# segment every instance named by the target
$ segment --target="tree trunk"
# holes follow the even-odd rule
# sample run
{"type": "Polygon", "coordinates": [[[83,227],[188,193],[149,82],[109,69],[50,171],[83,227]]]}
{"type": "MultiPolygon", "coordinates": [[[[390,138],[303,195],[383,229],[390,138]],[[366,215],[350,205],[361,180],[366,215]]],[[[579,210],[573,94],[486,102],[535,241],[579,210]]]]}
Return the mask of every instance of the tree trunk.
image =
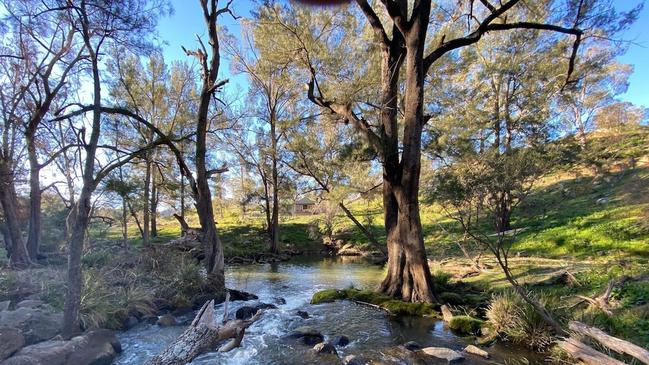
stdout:
{"type": "MultiPolygon", "coordinates": [[[[388,273],[380,287],[381,291],[391,296],[398,297],[405,301],[416,302],[435,302],[430,271],[424,247],[418,200],[421,157],[421,136],[424,123],[423,108],[423,91],[424,84],[423,53],[430,3],[422,1],[422,11],[425,16],[413,14],[409,30],[404,38],[407,51],[405,56],[406,80],[404,107],[404,127],[403,132],[401,162],[397,164],[392,161],[384,165],[384,202],[385,206],[388,254],[388,273]],[[393,221],[396,212],[396,225],[393,221]]],[[[384,83],[391,82],[385,80],[385,73],[383,77],[384,83]]],[[[393,72],[388,69],[388,77],[393,72]]],[[[396,89],[392,95],[396,96],[396,89]]],[[[397,146],[392,146],[393,151],[397,146]]],[[[384,64],[390,64],[384,60],[384,64]]]]}
{"type": "Polygon", "coordinates": [[[38,161],[35,143],[34,136],[28,133],[27,136],[27,145],[28,157],[30,168],[30,210],[29,227],[27,245],[27,250],[31,259],[35,261],[39,253],[39,248],[41,243],[42,233],[42,219],[41,209],[42,195],[40,185],[40,166],[38,161]]]}
{"type": "Polygon", "coordinates": [[[367,238],[373,246],[380,250],[383,254],[387,254],[386,248],[378,242],[378,241],[374,236],[362,223],[358,221],[349,209],[341,202],[339,202],[338,205],[343,211],[345,214],[367,238]]]}
{"type": "Polygon", "coordinates": [[[128,248],[128,228],[127,224],[128,220],[128,209],[127,204],[126,197],[122,197],[122,224],[123,242],[126,248],[127,246],[128,248]]]}
{"type": "Polygon", "coordinates": [[[151,195],[150,210],[151,214],[150,219],[150,236],[154,238],[158,236],[157,227],[157,209],[159,197],[159,191],[157,185],[157,180],[156,175],[154,170],[152,173],[151,195]]]}
{"type": "Polygon", "coordinates": [[[150,158],[150,153],[147,153],[146,162],[146,169],[144,185],[143,198],[144,205],[143,210],[143,233],[142,238],[144,246],[148,246],[150,242],[150,208],[149,204],[151,199],[151,184],[152,166],[150,158]]]}
{"type": "Polygon", "coordinates": [[[271,152],[272,166],[272,190],[273,198],[271,219],[272,229],[272,233],[270,251],[273,253],[279,253],[279,186],[278,177],[277,154],[276,117],[274,111],[272,111],[270,121],[271,152]]]}
{"type": "Polygon", "coordinates": [[[569,325],[570,330],[597,340],[601,344],[612,350],[621,354],[627,354],[639,360],[645,364],[649,364],[649,350],[643,348],[627,341],[622,340],[607,334],[598,328],[590,327],[580,322],[572,321],[569,325]]]}
{"type": "Polygon", "coordinates": [[[626,363],[612,358],[609,356],[599,352],[579,341],[572,338],[568,338],[558,342],[558,346],[569,354],[569,355],[587,365],[625,365],[626,363]]]}
{"type": "Polygon", "coordinates": [[[4,161],[0,161],[0,203],[3,209],[5,224],[7,235],[6,237],[10,239],[10,267],[18,269],[22,269],[31,265],[31,261],[22,235],[20,222],[18,212],[18,202],[14,184],[13,172],[9,166],[4,161]]]}

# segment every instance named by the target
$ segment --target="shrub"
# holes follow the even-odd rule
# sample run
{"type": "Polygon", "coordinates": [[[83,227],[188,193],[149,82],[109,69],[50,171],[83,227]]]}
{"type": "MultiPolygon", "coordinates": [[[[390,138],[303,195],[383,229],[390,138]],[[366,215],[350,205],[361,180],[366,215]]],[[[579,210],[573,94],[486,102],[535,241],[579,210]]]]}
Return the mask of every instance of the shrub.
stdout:
{"type": "Polygon", "coordinates": [[[462,304],[465,302],[463,298],[459,294],[451,292],[444,292],[440,294],[439,295],[439,299],[443,302],[447,304],[455,305],[462,304]]]}
{"type": "MultiPolygon", "coordinates": [[[[523,344],[531,348],[538,350],[542,350],[550,346],[554,341],[555,336],[552,327],[547,324],[531,305],[525,302],[515,293],[511,291],[507,291],[494,296],[486,311],[486,315],[490,325],[498,334],[513,342],[523,344]]],[[[530,294],[542,305],[559,320],[564,317],[559,309],[560,307],[555,297],[543,294],[539,295],[530,294]]]]}
{"type": "Polygon", "coordinates": [[[468,316],[462,316],[454,316],[449,323],[449,327],[453,330],[461,334],[470,335],[479,334],[482,325],[485,322],[479,319],[468,316]]]}

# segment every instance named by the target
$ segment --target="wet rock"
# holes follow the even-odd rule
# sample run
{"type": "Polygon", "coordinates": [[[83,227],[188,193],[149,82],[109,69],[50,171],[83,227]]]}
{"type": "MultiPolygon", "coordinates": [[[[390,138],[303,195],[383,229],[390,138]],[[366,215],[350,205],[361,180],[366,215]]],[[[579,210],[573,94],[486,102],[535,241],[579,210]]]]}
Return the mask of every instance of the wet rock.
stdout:
{"type": "Polygon", "coordinates": [[[129,316],[123,323],[123,328],[127,330],[132,328],[136,326],[139,322],[138,318],[134,316],[129,316]]]}
{"type": "Polygon", "coordinates": [[[110,365],[114,359],[121,350],[121,345],[112,331],[99,329],[87,332],[86,334],[76,337],[68,341],[54,340],[56,341],[46,341],[23,348],[14,356],[4,361],[2,365],[110,365]]]}
{"type": "Polygon", "coordinates": [[[354,355],[349,355],[344,358],[343,359],[343,364],[346,365],[369,365],[370,361],[358,356],[354,355]]]}
{"type": "Polygon", "coordinates": [[[3,301],[1,302],[0,303],[0,311],[4,311],[8,310],[10,305],[10,301],[3,301]]]}
{"type": "Polygon", "coordinates": [[[312,346],[319,343],[324,341],[324,336],[320,332],[309,326],[303,326],[295,329],[288,335],[289,338],[296,339],[303,344],[312,346]]]}
{"type": "Polygon", "coordinates": [[[337,352],[335,348],[332,344],[322,342],[317,344],[313,347],[313,350],[317,353],[323,353],[337,355],[337,352]]]}
{"type": "Polygon", "coordinates": [[[18,329],[7,327],[2,327],[0,330],[0,361],[7,358],[24,346],[25,342],[24,336],[22,334],[18,329]]]}
{"type": "Polygon", "coordinates": [[[339,335],[341,336],[335,336],[330,342],[332,345],[340,347],[344,347],[348,345],[350,341],[348,337],[343,335],[339,335]]]}
{"type": "Polygon", "coordinates": [[[473,345],[468,345],[464,350],[465,353],[467,353],[479,356],[484,358],[487,359],[489,358],[489,354],[488,352],[477,347],[473,345]]]}
{"type": "Polygon", "coordinates": [[[448,323],[449,323],[452,321],[453,317],[453,315],[448,306],[444,305],[442,305],[440,309],[443,317],[443,320],[448,323]]]}
{"type": "Polygon", "coordinates": [[[256,307],[248,306],[244,306],[237,309],[237,310],[235,314],[236,319],[243,319],[241,320],[249,319],[257,312],[257,308],[256,307]]]}
{"type": "Polygon", "coordinates": [[[259,304],[255,306],[255,308],[260,309],[277,309],[277,306],[273,304],[263,303],[259,303],[259,304]]]}
{"type": "Polygon", "coordinates": [[[403,344],[403,347],[410,351],[416,351],[421,349],[422,347],[420,344],[414,341],[410,341],[403,344]]]}
{"type": "Polygon", "coordinates": [[[27,299],[29,300],[24,300],[20,302],[16,305],[16,308],[28,308],[33,309],[45,306],[44,302],[40,300],[31,300],[27,299]]]}
{"type": "Polygon", "coordinates": [[[427,347],[420,350],[425,354],[437,358],[445,360],[450,364],[453,364],[462,361],[464,357],[458,352],[447,348],[439,347],[427,347]]]}
{"type": "Polygon", "coordinates": [[[178,324],[175,318],[175,317],[169,314],[166,314],[162,316],[157,320],[156,324],[161,327],[167,327],[179,325],[178,324]]]}
{"type": "Polygon", "coordinates": [[[310,318],[310,315],[305,311],[298,310],[296,313],[296,315],[304,319],[306,319],[310,318]]]}
{"type": "Polygon", "coordinates": [[[142,317],[141,321],[144,323],[152,325],[157,323],[158,319],[158,317],[154,315],[147,315],[142,317]]]}
{"type": "Polygon", "coordinates": [[[286,300],[284,298],[278,297],[276,298],[275,299],[275,303],[279,305],[283,305],[286,304],[286,300]]]}
{"type": "Polygon", "coordinates": [[[242,301],[257,300],[258,298],[257,296],[251,293],[246,292],[233,289],[228,289],[228,290],[230,294],[230,300],[233,301],[242,301]]]}
{"type": "Polygon", "coordinates": [[[28,345],[47,340],[52,338],[61,332],[62,328],[63,315],[59,312],[55,312],[47,306],[36,308],[28,308],[24,307],[11,311],[4,311],[0,312],[0,326],[12,327],[20,330],[25,338],[25,343],[28,345]]]}

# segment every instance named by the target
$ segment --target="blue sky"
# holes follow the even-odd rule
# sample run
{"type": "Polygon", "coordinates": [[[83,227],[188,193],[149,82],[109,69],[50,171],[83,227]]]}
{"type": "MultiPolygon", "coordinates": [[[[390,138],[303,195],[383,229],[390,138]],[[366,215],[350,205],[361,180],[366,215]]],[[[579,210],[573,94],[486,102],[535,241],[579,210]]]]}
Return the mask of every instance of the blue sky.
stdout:
{"type": "MultiPolygon", "coordinates": [[[[171,0],[175,11],[173,15],[161,20],[159,28],[160,38],[169,44],[164,45],[164,54],[167,62],[188,58],[181,50],[181,45],[189,49],[197,46],[195,34],[205,37],[205,29],[198,0],[171,0]]],[[[627,53],[619,58],[620,62],[634,65],[634,71],[630,78],[630,85],[626,94],[622,95],[621,99],[649,108],[649,3],[643,10],[638,21],[622,36],[623,39],[633,41],[627,53]]],[[[226,60],[222,65],[220,78],[230,77],[232,87],[246,89],[246,80],[244,76],[231,77],[228,64],[226,60]]],[[[233,7],[235,14],[245,17],[250,16],[250,11],[254,5],[254,1],[244,0],[234,0],[233,7]]],[[[226,14],[220,20],[220,24],[228,29],[233,35],[238,36],[240,32],[239,23],[226,14]]],[[[638,2],[634,0],[614,0],[615,6],[620,10],[627,10],[638,2]]]]}

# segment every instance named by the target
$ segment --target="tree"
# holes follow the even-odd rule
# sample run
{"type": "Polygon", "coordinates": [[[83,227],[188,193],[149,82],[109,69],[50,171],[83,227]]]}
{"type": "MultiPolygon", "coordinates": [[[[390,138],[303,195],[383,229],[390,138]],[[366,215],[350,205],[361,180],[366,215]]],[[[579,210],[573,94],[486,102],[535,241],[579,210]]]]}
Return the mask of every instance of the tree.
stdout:
{"type": "Polygon", "coordinates": [[[82,171],[82,187],[75,207],[71,234],[68,243],[68,281],[64,311],[63,336],[70,339],[79,329],[79,314],[82,282],[81,257],[92,206],[91,201],[92,195],[101,181],[112,171],[136,158],[138,154],[153,147],[149,145],[99,169],[95,168],[102,126],[102,116],[107,110],[102,105],[101,89],[102,85],[100,59],[105,45],[114,42],[136,46],[147,46],[145,34],[149,33],[155,26],[158,16],[165,13],[165,3],[149,3],[145,1],[119,1],[108,3],[82,0],[78,4],[68,3],[62,9],[79,30],[81,39],[88,53],[88,58],[93,88],[93,101],[91,107],[85,107],[61,117],[55,118],[60,120],[92,111],[91,129],[89,139],[83,141],[85,158],[82,171]]]}
{"type": "Polygon", "coordinates": [[[637,106],[629,102],[617,102],[601,109],[595,114],[594,121],[598,130],[605,132],[619,134],[624,131],[638,126],[645,118],[647,114],[647,110],[637,106]]]}
{"type": "MultiPolygon", "coordinates": [[[[496,5],[487,0],[462,2],[450,9],[438,3],[433,9],[431,1],[415,1],[410,5],[405,1],[387,0],[382,2],[383,7],[371,6],[366,0],[356,0],[357,4],[375,36],[375,42],[363,45],[370,51],[364,59],[379,62],[377,101],[370,104],[376,106],[377,111],[374,115],[363,110],[361,102],[350,92],[342,99],[335,92],[341,85],[332,75],[319,72],[322,63],[323,48],[341,58],[341,52],[349,52],[336,41],[347,37],[323,37],[303,31],[311,26],[308,16],[289,18],[274,6],[269,10],[275,32],[285,36],[269,47],[281,48],[280,40],[293,39],[293,56],[301,61],[311,76],[308,85],[308,97],[313,103],[339,120],[354,126],[379,156],[383,170],[383,194],[384,216],[388,250],[388,269],[386,277],[379,288],[381,292],[409,301],[431,302],[435,301],[423,240],[418,198],[421,163],[421,151],[424,128],[434,110],[429,110],[425,95],[425,79],[430,78],[434,80],[441,76],[434,67],[442,58],[456,55],[456,50],[478,43],[485,34],[517,29],[540,30],[570,35],[575,39],[570,54],[564,81],[571,84],[577,50],[587,28],[599,26],[610,20],[610,9],[596,1],[570,3],[565,7],[550,1],[539,4],[549,9],[541,14],[561,14],[548,20],[539,16],[532,10],[513,15],[511,9],[523,8],[521,0],[512,0],[496,5]],[[367,118],[374,116],[376,122],[370,122],[367,118]],[[334,86],[327,87],[325,82],[331,82],[334,86]],[[468,19],[461,22],[456,19],[468,19]]],[[[331,27],[322,27],[323,31],[331,32],[331,27]]]]}
{"type": "Polygon", "coordinates": [[[222,86],[226,84],[228,80],[217,80],[220,66],[220,46],[218,32],[217,20],[220,15],[227,13],[234,16],[230,8],[231,0],[223,8],[218,8],[218,0],[200,0],[204,20],[208,33],[209,53],[202,40],[198,37],[200,48],[196,50],[185,50],[186,55],[196,57],[201,68],[201,87],[196,118],[197,119],[195,132],[196,142],[195,156],[196,172],[196,179],[190,179],[190,184],[196,205],[202,232],[201,238],[206,257],[206,268],[209,280],[215,291],[223,291],[225,286],[223,248],[217,233],[214,217],[210,187],[209,182],[212,175],[226,171],[225,166],[215,169],[208,169],[207,152],[207,135],[210,124],[211,101],[222,86]]]}

